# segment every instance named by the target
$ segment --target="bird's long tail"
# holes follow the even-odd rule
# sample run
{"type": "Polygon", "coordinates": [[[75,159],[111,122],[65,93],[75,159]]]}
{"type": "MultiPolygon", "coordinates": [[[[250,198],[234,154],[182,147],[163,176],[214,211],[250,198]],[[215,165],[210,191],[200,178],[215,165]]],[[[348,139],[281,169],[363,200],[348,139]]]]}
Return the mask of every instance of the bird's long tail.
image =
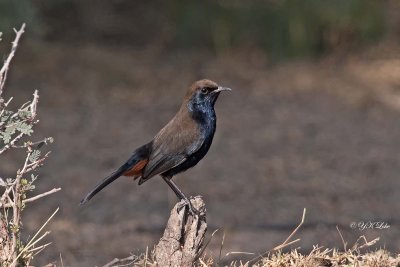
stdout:
{"type": "Polygon", "coordinates": [[[121,176],[128,168],[126,168],[125,163],[124,165],[120,167],[120,168],[109,176],[104,179],[91,191],[81,200],[80,205],[84,204],[88,201],[96,194],[102,190],[102,189],[121,176]]]}
{"type": "Polygon", "coordinates": [[[150,146],[151,148],[151,142],[137,149],[129,159],[128,161],[123,164],[120,168],[104,179],[91,191],[81,200],[80,205],[84,204],[88,201],[105,187],[114,181],[118,178],[123,175],[128,176],[132,176],[137,177],[141,176],[142,171],[146,165],[148,161],[148,157],[150,146]]]}

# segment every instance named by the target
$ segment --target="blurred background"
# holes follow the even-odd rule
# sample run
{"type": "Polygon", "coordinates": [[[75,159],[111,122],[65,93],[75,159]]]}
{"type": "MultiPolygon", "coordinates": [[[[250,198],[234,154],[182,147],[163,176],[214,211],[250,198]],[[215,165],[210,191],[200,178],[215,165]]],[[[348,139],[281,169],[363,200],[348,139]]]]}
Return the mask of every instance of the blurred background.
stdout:
{"type": "MultiPolygon", "coordinates": [[[[260,253],[282,243],[301,219],[303,208],[307,208],[306,222],[297,235],[302,240],[294,246],[309,251],[313,245],[343,248],[336,226],[340,228],[345,239],[352,245],[361,234],[370,239],[380,236],[379,246],[398,253],[400,246],[399,214],[400,162],[400,3],[396,1],[353,0],[251,1],[228,0],[212,1],[156,1],[0,0],[1,55],[6,53],[14,36],[12,28],[27,22],[27,29],[11,70],[5,94],[6,98],[13,96],[15,104],[27,101],[35,89],[39,89],[40,97],[39,113],[41,121],[35,133],[38,138],[51,135],[55,138],[50,159],[41,170],[36,193],[60,186],[63,191],[35,203],[25,213],[24,231],[28,236],[37,230],[57,206],[62,209],[51,224],[51,246],[35,260],[38,265],[63,260],[64,266],[91,266],[104,264],[112,259],[151,250],[163,231],[171,208],[176,202],[175,196],[159,178],[153,178],[140,187],[129,178],[121,178],[103,191],[84,207],[78,207],[79,200],[99,181],[121,164],[135,148],[150,140],[176,112],[188,85],[200,78],[209,78],[234,89],[233,93],[221,95],[217,105],[218,127],[213,144],[206,158],[194,168],[176,177],[176,181],[188,195],[203,195],[207,205],[209,232],[221,228],[208,247],[207,253],[218,258],[223,231],[226,235],[222,253],[237,251],[260,253]],[[387,230],[352,230],[350,222],[382,221],[391,225],[387,230]]],[[[12,176],[22,163],[20,155],[9,155],[0,163],[1,176],[12,176]]],[[[245,259],[246,255],[233,255],[224,260],[245,259]]]]}

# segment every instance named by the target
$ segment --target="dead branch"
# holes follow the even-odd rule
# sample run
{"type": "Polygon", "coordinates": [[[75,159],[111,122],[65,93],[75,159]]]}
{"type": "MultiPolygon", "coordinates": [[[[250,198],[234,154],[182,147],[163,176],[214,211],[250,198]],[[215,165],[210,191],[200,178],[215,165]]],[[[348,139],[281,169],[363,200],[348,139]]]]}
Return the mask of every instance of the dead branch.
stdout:
{"type": "Polygon", "coordinates": [[[25,26],[25,24],[24,23],[18,31],[14,29],[14,30],[16,34],[15,40],[12,42],[12,46],[10,54],[9,54],[4,63],[4,64],[0,70],[0,96],[2,95],[9,67],[11,61],[14,56],[17,49],[18,44],[21,37],[24,32],[25,26]]]}
{"type": "Polygon", "coordinates": [[[53,188],[53,189],[43,193],[30,198],[24,200],[23,203],[32,202],[36,200],[46,196],[57,192],[61,190],[61,188],[53,188]]]}
{"type": "MultiPolygon", "coordinates": [[[[54,188],[48,191],[35,196],[24,200],[22,200],[22,204],[23,204],[35,201],[39,199],[49,195],[57,192],[61,190],[61,188],[54,188]]],[[[0,207],[7,208],[12,207],[12,205],[13,204],[9,203],[4,204],[0,203],[0,207]]]]}
{"type": "Polygon", "coordinates": [[[207,228],[206,219],[206,210],[201,195],[190,199],[193,207],[199,211],[199,215],[191,215],[185,205],[184,201],[178,202],[172,210],[163,236],[157,245],[155,251],[155,256],[158,266],[168,267],[169,266],[192,266],[196,261],[200,255],[201,250],[207,228]]]}
{"type": "MultiPolygon", "coordinates": [[[[21,207],[20,202],[21,204],[21,179],[26,169],[32,152],[29,152],[26,157],[22,170],[18,170],[17,175],[15,179],[15,186],[12,187],[13,196],[13,200],[11,203],[12,210],[13,212],[12,225],[14,229],[11,233],[12,244],[11,247],[11,254],[13,259],[16,259],[18,254],[17,244],[19,239],[20,232],[19,229],[20,225],[21,207]]],[[[15,267],[17,265],[15,260],[10,266],[15,267]]]]}

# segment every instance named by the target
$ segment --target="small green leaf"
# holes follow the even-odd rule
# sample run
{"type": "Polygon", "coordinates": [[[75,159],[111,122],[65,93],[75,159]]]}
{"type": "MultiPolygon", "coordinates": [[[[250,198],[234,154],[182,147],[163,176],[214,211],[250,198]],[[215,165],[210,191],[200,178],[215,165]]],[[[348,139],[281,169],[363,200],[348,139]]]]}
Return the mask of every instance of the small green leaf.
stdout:
{"type": "Polygon", "coordinates": [[[1,136],[2,141],[3,139],[4,144],[8,144],[10,142],[11,138],[11,134],[8,132],[4,132],[0,134],[1,136]]]}
{"type": "Polygon", "coordinates": [[[19,124],[10,123],[10,124],[6,126],[5,132],[11,135],[15,133],[17,129],[18,125],[19,124]]]}
{"type": "Polygon", "coordinates": [[[19,110],[18,112],[18,116],[22,119],[25,120],[23,119],[27,119],[31,117],[31,112],[27,110],[19,110]]]}
{"type": "Polygon", "coordinates": [[[38,150],[34,150],[31,154],[29,158],[30,163],[31,162],[33,162],[37,161],[40,156],[41,152],[38,150]]]}
{"type": "Polygon", "coordinates": [[[17,130],[24,134],[29,135],[32,133],[33,133],[32,126],[33,125],[29,125],[23,122],[20,122],[16,124],[17,126],[17,130]]]}
{"type": "Polygon", "coordinates": [[[9,118],[13,113],[13,112],[6,110],[5,110],[2,115],[0,119],[1,122],[4,122],[8,120],[9,118]]]}

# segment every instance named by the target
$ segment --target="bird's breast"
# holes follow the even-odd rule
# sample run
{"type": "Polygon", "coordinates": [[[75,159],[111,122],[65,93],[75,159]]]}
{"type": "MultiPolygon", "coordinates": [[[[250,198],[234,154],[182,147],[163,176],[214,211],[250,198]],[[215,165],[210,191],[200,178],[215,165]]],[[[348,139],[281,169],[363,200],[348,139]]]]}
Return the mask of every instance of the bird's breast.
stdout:
{"type": "Polygon", "coordinates": [[[215,113],[213,112],[206,115],[197,113],[196,116],[187,117],[186,122],[189,125],[193,125],[196,133],[192,135],[190,133],[189,136],[195,137],[194,139],[190,138],[191,140],[191,145],[185,148],[186,159],[185,161],[171,169],[163,173],[164,177],[165,176],[171,177],[190,168],[194,166],[205,156],[209,149],[211,145],[215,131],[216,127],[216,120],[215,113]]]}

